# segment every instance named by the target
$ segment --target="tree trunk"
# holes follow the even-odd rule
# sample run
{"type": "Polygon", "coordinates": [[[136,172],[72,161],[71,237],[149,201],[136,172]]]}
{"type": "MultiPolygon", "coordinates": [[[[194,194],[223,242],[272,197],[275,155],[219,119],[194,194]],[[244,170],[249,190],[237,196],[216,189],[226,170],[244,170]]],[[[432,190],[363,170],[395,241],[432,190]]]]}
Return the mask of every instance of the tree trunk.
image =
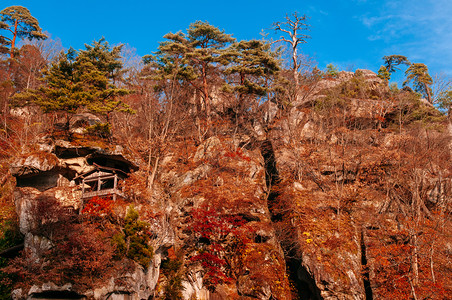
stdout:
{"type": "Polygon", "coordinates": [[[154,110],[152,106],[152,100],[147,93],[145,97],[148,102],[150,106],[150,111],[148,114],[150,119],[149,120],[148,140],[149,150],[146,173],[146,178],[148,179],[146,183],[146,184],[149,189],[149,184],[150,180],[149,180],[151,173],[151,168],[152,152],[152,148],[153,128],[154,114],[154,110]]]}
{"type": "Polygon", "coordinates": [[[293,74],[295,86],[295,90],[294,101],[298,101],[299,87],[299,76],[298,72],[299,66],[298,62],[297,43],[297,38],[295,34],[292,37],[292,50],[293,70],[293,74]]]}
{"type": "Polygon", "coordinates": [[[433,104],[432,101],[431,93],[430,89],[428,85],[424,84],[425,89],[427,94],[427,101],[432,104],[433,104]]]}
{"type": "Polygon", "coordinates": [[[149,145],[149,151],[147,164],[146,177],[150,179],[147,182],[147,186],[149,189],[151,170],[150,172],[151,168],[152,150],[151,144],[152,128],[152,118],[149,123],[148,141],[149,145]]]}
{"type": "Polygon", "coordinates": [[[15,42],[17,35],[18,21],[16,18],[14,26],[14,31],[13,38],[11,43],[11,47],[10,56],[12,58],[14,58],[14,54],[15,42]]]}
{"type": "Polygon", "coordinates": [[[158,156],[154,164],[153,170],[149,178],[148,186],[149,190],[152,190],[153,183],[155,179],[155,177],[158,167],[160,156],[158,156]]]}
{"type": "Polygon", "coordinates": [[[412,235],[412,245],[413,247],[411,260],[413,275],[413,285],[416,286],[418,285],[419,281],[419,273],[418,254],[417,236],[417,232],[412,235]]]}
{"type": "Polygon", "coordinates": [[[208,88],[207,77],[207,69],[205,65],[203,63],[202,70],[203,87],[204,101],[207,119],[210,120],[210,114],[211,110],[210,103],[208,88]]]}
{"type": "Polygon", "coordinates": [[[411,290],[413,298],[413,300],[417,300],[417,297],[414,287],[412,280],[409,278],[410,286],[411,286],[411,290]]]}
{"type": "Polygon", "coordinates": [[[430,269],[433,283],[437,283],[436,282],[434,271],[434,264],[433,260],[434,250],[434,240],[431,245],[430,258],[430,269]]]}

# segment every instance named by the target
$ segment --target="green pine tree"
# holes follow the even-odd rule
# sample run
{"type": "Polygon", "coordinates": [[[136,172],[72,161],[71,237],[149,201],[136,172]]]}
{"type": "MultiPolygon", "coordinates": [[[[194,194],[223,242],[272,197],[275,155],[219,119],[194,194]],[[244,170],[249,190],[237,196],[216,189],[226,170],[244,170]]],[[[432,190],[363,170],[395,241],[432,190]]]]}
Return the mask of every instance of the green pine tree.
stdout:
{"type": "Polygon", "coordinates": [[[12,103],[13,106],[19,106],[38,105],[44,113],[50,113],[55,112],[65,115],[66,123],[66,130],[69,130],[70,117],[77,112],[79,108],[84,106],[89,102],[84,91],[82,82],[78,79],[78,75],[74,67],[77,52],[71,47],[66,53],[62,52],[59,57],[58,61],[52,63],[48,69],[43,74],[46,85],[33,90],[28,90],[14,95],[12,103]]]}
{"type": "Polygon", "coordinates": [[[237,74],[237,80],[232,79],[228,83],[229,86],[233,88],[233,90],[241,94],[253,94],[261,96],[267,92],[267,86],[265,86],[265,81],[271,77],[276,75],[280,68],[278,59],[276,58],[276,54],[270,50],[270,45],[258,40],[253,40],[249,41],[241,41],[232,45],[228,50],[227,56],[230,57],[231,62],[225,71],[226,75],[237,74]]]}
{"type": "Polygon", "coordinates": [[[46,39],[47,37],[42,31],[36,18],[33,17],[27,8],[20,6],[11,6],[0,11],[1,20],[0,25],[0,29],[8,31],[13,36],[9,37],[2,35],[0,37],[0,51],[4,52],[9,47],[10,55],[12,59],[14,56],[15,47],[17,38],[24,39],[46,39]]]}
{"type": "Polygon", "coordinates": [[[270,89],[270,83],[277,75],[280,69],[280,64],[275,53],[270,50],[270,45],[261,41],[255,40],[249,41],[241,41],[230,46],[228,50],[223,56],[225,63],[229,61],[229,64],[223,73],[229,76],[224,90],[233,92],[238,95],[238,105],[237,110],[241,113],[247,109],[249,105],[245,101],[246,96],[266,96],[270,89]]]}
{"type": "Polygon", "coordinates": [[[47,84],[37,89],[29,90],[15,95],[13,99],[16,106],[24,106],[33,104],[37,105],[46,113],[57,112],[65,115],[66,119],[66,125],[65,129],[68,131],[71,116],[82,109],[85,109],[91,112],[102,116],[106,118],[108,124],[110,112],[118,111],[132,112],[128,106],[121,101],[120,97],[129,94],[130,90],[118,88],[113,84],[114,75],[122,66],[110,51],[108,44],[99,51],[99,42],[102,46],[103,40],[101,40],[83,50],[78,53],[72,48],[65,53],[61,53],[58,61],[54,62],[44,74],[43,80],[47,84]],[[112,66],[116,63],[115,67],[112,66]]]}
{"type": "Polygon", "coordinates": [[[115,111],[119,111],[131,113],[134,112],[121,100],[120,96],[129,95],[131,91],[123,88],[119,88],[115,86],[116,79],[120,76],[122,69],[122,63],[120,60],[120,52],[123,45],[110,48],[107,41],[103,38],[98,41],[94,41],[92,45],[85,45],[86,49],[80,51],[74,65],[79,75],[79,80],[83,81],[84,90],[89,101],[86,106],[88,110],[94,113],[105,117],[107,122],[110,123],[110,114],[115,111]]]}
{"type": "MultiPolygon", "coordinates": [[[[9,52],[10,52],[9,47],[11,43],[7,37],[2,35],[0,35],[0,54],[5,54],[9,52]]],[[[9,26],[5,23],[0,21],[0,30],[9,28],[7,27],[9,26]]]]}
{"type": "Polygon", "coordinates": [[[429,103],[432,103],[432,98],[431,94],[432,94],[431,86],[433,82],[431,77],[428,72],[428,69],[426,65],[421,63],[412,63],[406,71],[405,74],[408,78],[403,82],[403,86],[407,86],[411,82],[413,82],[413,86],[415,91],[421,94],[426,97],[429,103]]]}
{"type": "Polygon", "coordinates": [[[397,70],[401,70],[397,66],[401,65],[405,65],[409,66],[411,64],[407,57],[400,55],[392,55],[388,56],[384,56],[383,58],[384,62],[384,66],[389,74],[390,74],[388,80],[390,79],[391,74],[395,72],[397,70]]]}
{"type": "Polygon", "coordinates": [[[339,73],[338,68],[334,65],[330,63],[326,66],[327,68],[325,72],[325,74],[333,78],[335,78],[337,77],[339,73]]]}
{"type": "MultiPolygon", "coordinates": [[[[195,88],[202,96],[205,111],[208,118],[210,117],[211,106],[210,101],[210,79],[214,70],[218,67],[229,63],[221,57],[226,47],[235,40],[232,36],[206,22],[198,21],[189,26],[186,34],[182,32],[175,33],[169,33],[163,37],[168,40],[160,43],[158,51],[153,56],[149,55],[144,57],[145,63],[153,63],[159,74],[164,75],[169,75],[174,74],[177,79],[185,81],[195,88]]],[[[198,108],[201,109],[201,103],[198,103],[198,108]]]]}
{"type": "Polygon", "coordinates": [[[142,265],[143,267],[147,267],[152,259],[153,255],[153,249],[150,245],[149,224],[146,222],[139,220],[139,215],[137,210],[131,205],[128,210],[127,214],[124,220],[124,228],[123,230],[124,236],[123,236],[126,247],[126,251],[125,253],[127,257],[136,261],[142,265]]]}
{"type": "Polygon", "coordinates": [[[123,64],[121,60],[121,51],[124,45],[122,44],[110,48],[109,44],[103,36],[99,41],[94,41],[92,45],[85,44],[85,50],[81,50],[79,56],[84,59],[91,62],[99,71],[106,73],[108,79],[112,80],[114,84],[120,77],[123,73],[123,64]]]}
{"type": "Polygon", "coordinates": [[[389,80],[391,75],[390,73],[385,66],[381,66],[379,70],[378,69],[378,74],[377,76],[382,79],[385,80],[389,80]]]}

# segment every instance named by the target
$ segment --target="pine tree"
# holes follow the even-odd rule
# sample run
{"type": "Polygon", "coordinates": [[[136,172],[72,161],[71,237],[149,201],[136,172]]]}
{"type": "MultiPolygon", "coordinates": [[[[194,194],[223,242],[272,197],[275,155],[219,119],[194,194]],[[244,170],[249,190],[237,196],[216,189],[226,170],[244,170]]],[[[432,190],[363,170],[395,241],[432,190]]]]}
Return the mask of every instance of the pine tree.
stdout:
{"type": "MultiPolygon", "coordinates": [[[[0,35],[0,54],[5,54],[9,52],[9,48],[10,43],[6,37],[2,35],[0,35]]],[[[0,21],[0,30],[9,28],[7,27],[9,26],[5,23],[0,21]]]]}
{"type": "Polygon", "coordinates": [[[338,68],[336,66],[331,63],[327,65],[326,68],[325,74],[333,78],[334,78],[338,77],[339,73],[338,68]]]}
{"type": "Polygon", "coordinates": [[[378,72],[378,77],[384,80],[389,80],[391,75],[390,73],[385,66],[381,66],[378,72]]]}
{"type": "Polygon", "coordinates": [[[16,38],[25,39],[46,39],[47,37],[42,31],[36,18],[33,17],[28,9],[24,7],[20,6],[12,6],[4,9],[0,12],[1,20],[0,25],[0,29],[8,31],[12,34],[11,38],[4,35],[0,36],[0,50],[3,51],[9,46],[10,55],[13,59],[15,50],[16,38]]]}
{"type": "Polygon", "coordinates": [[[144,57],[145,63],[149,63],[153,62],[161,75],[168,75],[176,72],[177,79],[185,81],[195,88],[202,95],[204,107],[207,118],[210,118],[211,107],[210,100],[210,78],[215,68],[228,63],[222,57],[226,47],[235,40],[232,36],[206,22],[198,21],[189,26],[186,34],[181,32],[175,33],[169,33],[163,37],[168,40],[161,43],[158,50],[154,56],[148,56],[144,57]]]}
{"type": "Polygon", "coordinates": [[[123,65],[121,61],[121,57],[120,53],[124,45],[122,44],[110,48],[109,44],[103,36],[99,41],[94,41],[92,45],[85,44],[85,50],[81,50],[79,56],[84,59],[90,62],[100,71],[106,73],[108,79],[112,80],[113,84],[122,75],[122,71],[123,65]]]}
{"type": "Polygon", "coordinates": [[[96,114],[104,116],[109,123],[109,114],[114,111],[121,111],[132,112],[127,105],[122,102],[118,97],[129,94],[130,91],[118,88],[114,86],[108,72],[112,74],[123,65],[117,64],[115,68],[107,68],[114,64],[115,59],[107,60],[113,54],[104,52],[110,52],[108,46],[98,53],[98,42],[94,42],[94,45],[83,50],[78,53],[72,48],[65,53],[61,53],[58,61],[52,64],[48,70],[44,73],[44,81],[48,84],[39,88],[14,95],[14,105],[18,106],[22,106],[34,104],[39,106],[46,113],[54,112],[63,113],[66,117],[66,130],[68,130],[71,116],[84,108],[96,114]]]}
{"type": "Polygon", "coordinates": [[[402,86],[407,86],[411,81],[413,82],[414,90],[419,93],[426,97],[429,103],[432,103],[431,90],[431,86],[433,82],[431,77],[428,72],[428,69],[426,65],[421,63],[412,63],[406,71],[405,74],[407,77],[402,86]]]}
{"type": "Polygon", "coordinates": [[[103,38],[98,41],[94,41],[92,45],[85,45],[86,50],[81,50],[74,64],[80,81],[83,82],[84,90],[87,96],[88,102],[86,106],[88,110],[96,114],[99,114],[105,117],[108,124],[110,121],[110,114],[114,111],[133,112],[126,104],[122,102],[119,96],[130,94],[129,90],[121,88],[116,88],[115,83],[116,79],[120,76],[122,68],[122,63],[119,55],[122,45],[110,48],[107,41],[103,38]]]}
{"type": "Polygon", "coordinates": [[[69,130],[70,115],[76,113],[79,108],[87,104],[87,100],[83,90],[82,83],[78,81],[74,66],[75,59],[77,55],[76,51],[72,47],[66,53],[62,52],[59,57],[58,61],[54,62],[44,73],[44,79],[47,85],[20,93],[14,95],[12,104],[15,106],[26,106],[34,104],[38,105],[45,113],[55,112],[64,114],[66,118],[66,129],[69,130]]]}
{"type": "Polygon", "coordinates": [[[269,83],[278,73],[280,69],[278,60],[275,53],[270,50],[270,45],[260,41],[252,40],[250,41],[241,41],[232,45],[222,57],[227,61],[231,61],[224,73],[229,76],[225,89],[238,93],[239,103],[239,112],[248,107],[244,102],[244,95],[265,96],[269,90],[269,83]]]}
{"type": "Polygon", "coordinates": [[[401,69],[396,66],[402,65],[401,64],[409,66],[411,64],[407,57],[400,55],[391,55],[389,56],[384,56],[383,58],[384,62],[384,66],[385,66],[387,71],[390,74],[388,80],[390,79],[390,75],[396,71],[401,69]]]}

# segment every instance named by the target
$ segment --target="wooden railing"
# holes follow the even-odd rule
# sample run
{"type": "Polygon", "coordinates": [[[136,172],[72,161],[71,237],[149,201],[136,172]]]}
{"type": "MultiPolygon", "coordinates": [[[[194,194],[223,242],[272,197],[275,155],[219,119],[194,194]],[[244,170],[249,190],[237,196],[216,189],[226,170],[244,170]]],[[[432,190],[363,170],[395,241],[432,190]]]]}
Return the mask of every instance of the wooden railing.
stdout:
{"type": "Polygon", "coordinates": [[[82,195],[82,199],[90,198],[98,196],[104,196],[113,195],[115,199],[116,198],[115,196],[117,195],[123,197],[124,197],[124,195],[120,190],[113,188],[109,189],[107,189],[96,191],[84,191],[82,195]]]}

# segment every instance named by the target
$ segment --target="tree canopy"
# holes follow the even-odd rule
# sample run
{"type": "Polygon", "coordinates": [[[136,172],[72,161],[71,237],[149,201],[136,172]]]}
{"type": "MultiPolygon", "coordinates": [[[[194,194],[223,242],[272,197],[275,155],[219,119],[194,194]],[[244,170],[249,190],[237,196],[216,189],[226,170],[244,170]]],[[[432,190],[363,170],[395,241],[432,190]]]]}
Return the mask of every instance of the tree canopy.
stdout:
{"type": "Polygon", "coordinates": [[[20,6],[11,6],[4,9],[0,12],[1,20],[0,25],[0,29],[8,31],[13,37],[8,37],[4,35],[0,35],[0,51],[4,53],[9,46],[10,57],[14,57],[15,46],[17,38],[24,39],[46,39],[47,37],[42,31],[36,18],[33,17],[27,8],[20,6]]]}
{"type": "Polygon", "coordinates": [[[409,66],[411,64],[407,57],[400,55],[391,55],[389,56],[384,56],[383,58],[384,62],[384,66],[389,74],[389,76],[388,80],[390,79],[390,75],[396,71],[396,70],[400,70],[399,65],[405,65],[409,66]]]}
{"type": "Polygon", "coordinates": [[[421,63],[412,63],[406,71],[405,74],[407,78],[402,85],[407,86],[411,82],[413,82],[413,86],[415,91],[421,94],[426,97],[429,103],[432,103],[431,90],[431,84],[434,82],[428,72],[428,69],[426,65],[421,63]]]}
{"type": "Polygon", "coordinates": [[[389,71],[387,70],[386,66],[381,66],[379,70],[378,71],[378,77],[384,80],[389,80],[391,75],[389,71]]]}
{"type": "Polygon", "coordinates": [[[252,40],[250,41],[241,41],[232,45],[229,50],[227,55],[230,57],[231,62],[225,71],[226,75],[237,74],[237,78],[231,78],[228,83],[228,85],[241,94],[247,94],[264,95],[268,89],[265,85],[265,79],[270,77],[276,75],[279,70],[279,62],[276,57],[276,54],[270,50],[270,45],[261,41],[252,40]]]}
{"type": "Polygon", "coordinates": [[[206,22],[198,21],[189,25],[186,33],[181,32],[175,33],[168,33],[163,37],[168,40],[161,43],[155,55],[149,55],[144,57],[144,61],[148,64],[153,63],[155,67],[162,76],[168,75],[174,73],[177,79],[186,81],[202,94],[204,109],[209,119],[211,109],[210,98],[210,78],[212,75],[212,70],[219,65],[225,65],[229,62],[224,60],[224,56],[221,55],[227,46],[236,40],[232,36],[212,25],[206,22]]]}
{"type": "Polygon", "coordinates": [[[43,80],[47,83],[47,85],[18,94],[14,97],[16,105],[37,104],[45,113],[54,112],[61,112],[66,114],[68,127],[70,115],[76,113],[79,109],[84,108],[92,112],[106,117],[108,123],[108,114],[116,110],[130,111],[129,107],[117,97],[126,95],[131,92],[127,90],[115,87],[110,79],[117,70],[121,69],[122,65],[119,61],[119,57],[114,58],[116,54],[108,46],[108,44],[102,39],[99,41],[95,41],[92,46],[86,44],[86,49],[78,52],[71,48],[66,52],[61,53],[58,61],[54,62],[44,74],[43,80]]]}

